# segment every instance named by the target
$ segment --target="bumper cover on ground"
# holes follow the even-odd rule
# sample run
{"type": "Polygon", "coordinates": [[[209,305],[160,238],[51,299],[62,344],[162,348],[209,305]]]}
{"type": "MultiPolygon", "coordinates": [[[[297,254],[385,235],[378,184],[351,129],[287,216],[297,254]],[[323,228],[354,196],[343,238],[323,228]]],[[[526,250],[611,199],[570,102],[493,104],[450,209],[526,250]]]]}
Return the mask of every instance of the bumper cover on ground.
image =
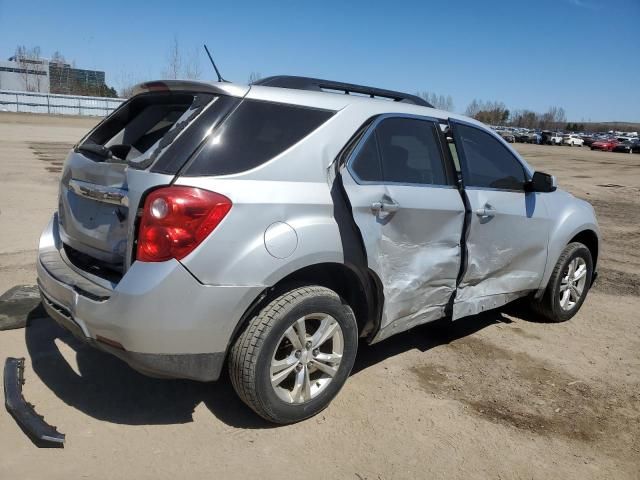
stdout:
{"type": "Polygon", "coordinates": [[[47,424],[42,417],[36,413],[33,406],[25,400],[21,390],[24,383],[24,358],[19,359],[10,357],[6,359],[4,370],[4,385],[5,405],[7,410],[21,427],[38,446],[49,447],[63,447],[65,439],[65,435],[57,431],[56,427],[47,424]]]}

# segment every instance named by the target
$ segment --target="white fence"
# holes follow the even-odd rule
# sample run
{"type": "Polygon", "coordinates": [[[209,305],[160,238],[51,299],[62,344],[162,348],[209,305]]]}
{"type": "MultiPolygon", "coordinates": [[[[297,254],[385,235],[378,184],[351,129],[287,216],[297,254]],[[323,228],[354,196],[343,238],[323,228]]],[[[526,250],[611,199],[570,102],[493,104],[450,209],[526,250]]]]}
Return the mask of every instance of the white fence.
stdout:
{"type": "Polygon", "coordinates": [[[38,113],[64,115],[97,116],[106,116],[126,100],[125,99],[54,94],[0,90],[0,111],[19,112],[38,113]]]}

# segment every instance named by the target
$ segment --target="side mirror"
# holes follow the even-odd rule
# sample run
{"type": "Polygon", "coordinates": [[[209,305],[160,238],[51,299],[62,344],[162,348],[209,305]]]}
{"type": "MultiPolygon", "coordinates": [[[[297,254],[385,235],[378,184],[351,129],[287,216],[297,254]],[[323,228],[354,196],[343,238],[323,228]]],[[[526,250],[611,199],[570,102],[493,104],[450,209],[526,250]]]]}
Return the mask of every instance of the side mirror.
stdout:
{"type": "Polygon", "coordinates": [[[554,192],[557,188],[557,182],[556,177],[545,173],[544,172],[536,171],[533,175],[532,179],[525,184],[525,190],[529,192],[554,192]]]}

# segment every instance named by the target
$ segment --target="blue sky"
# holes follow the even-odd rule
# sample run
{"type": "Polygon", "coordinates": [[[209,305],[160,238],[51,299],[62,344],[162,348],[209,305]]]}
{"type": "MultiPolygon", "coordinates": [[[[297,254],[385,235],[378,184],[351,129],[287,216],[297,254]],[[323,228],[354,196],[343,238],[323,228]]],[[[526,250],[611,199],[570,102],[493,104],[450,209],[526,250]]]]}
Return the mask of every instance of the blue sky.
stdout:
{"type": "Polygon", "coordinates": [[[207,42],[225,78],[246,84],[250,72],[315,76],[406,91],[426,90],[453,96],[456,111],[462,112],[473,98],[503,101],[510,109],[527,108],[542,112],[552,105],[564,106],[570,121],[640,121],[640,0],[488,0],[361,2],[304,1],[261,2],[169,1],[30,1],[0,0],[0,58],[12,55],[16,45],[40,46],[45,58],[58,49],[81,68],[101,69],[107,72],[107,83],[120,87],[125,83],[161,77],[175,35],[185,56],[197,55],[205,78],[214,78],[200,44],[207,42]]]}

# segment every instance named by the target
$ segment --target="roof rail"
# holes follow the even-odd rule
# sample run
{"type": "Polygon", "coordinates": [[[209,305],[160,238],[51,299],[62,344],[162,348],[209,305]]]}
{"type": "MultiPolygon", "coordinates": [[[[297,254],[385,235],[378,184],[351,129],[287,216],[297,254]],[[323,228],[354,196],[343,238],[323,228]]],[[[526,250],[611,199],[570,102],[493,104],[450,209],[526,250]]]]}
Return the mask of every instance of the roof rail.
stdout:
{"type": "Polygon", "coordinates": [[[347,94],[353,93],[370,96],[372,98],[381,98],[390,99],[394,101],[419,105],[434,108],[431,104],[419,96],[395,91],[347,83],[300,76],[283,76],[273,76],[254,81],[253,85],[265,86],[315,91],[328,91],[341,92],[347,94]]]}

